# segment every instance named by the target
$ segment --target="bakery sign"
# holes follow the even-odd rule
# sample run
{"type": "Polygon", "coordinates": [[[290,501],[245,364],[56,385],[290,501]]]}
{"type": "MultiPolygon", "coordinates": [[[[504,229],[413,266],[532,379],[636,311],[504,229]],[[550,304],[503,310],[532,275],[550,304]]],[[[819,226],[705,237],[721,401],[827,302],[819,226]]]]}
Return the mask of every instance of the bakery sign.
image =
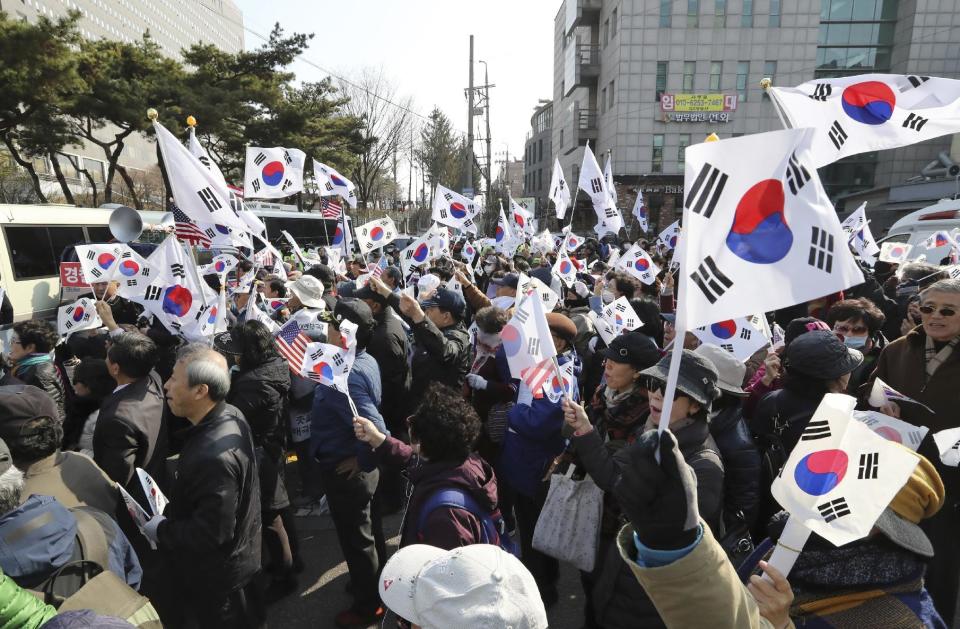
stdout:
{"type": "Polygon", "coordinates": [[[731,121],[731,113],[736,110],[738,101],[738,94],[709,93],[705,94],[677,94],[663,93],[660,100],[660,109],[664,121],[685,122],[702,122],[723,123],[731,121]]]}

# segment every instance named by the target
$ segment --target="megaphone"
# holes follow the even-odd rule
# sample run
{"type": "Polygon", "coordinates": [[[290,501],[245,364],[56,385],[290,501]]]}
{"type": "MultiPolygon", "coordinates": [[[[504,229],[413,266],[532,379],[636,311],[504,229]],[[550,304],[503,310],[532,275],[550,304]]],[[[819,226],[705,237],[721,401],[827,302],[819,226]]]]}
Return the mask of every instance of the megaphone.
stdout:
{"type": "Polygon", "coordinates": [[[143,221],[139,212],[129,207],[121,205],[113,209],[109,221],[109,228],[111,233],[116,240],[120,242],[130,242],[138,239],[143,231],[143,221]]]}

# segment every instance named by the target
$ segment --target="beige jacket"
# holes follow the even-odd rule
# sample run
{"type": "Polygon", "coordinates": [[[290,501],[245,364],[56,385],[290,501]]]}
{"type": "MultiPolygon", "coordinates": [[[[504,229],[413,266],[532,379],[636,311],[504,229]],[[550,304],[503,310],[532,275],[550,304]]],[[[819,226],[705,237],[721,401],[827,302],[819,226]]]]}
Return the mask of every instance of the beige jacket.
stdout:
{"type": "Polygon", "coordinates": [[[119,495],[116,485],[92,459],[79,453],[59,451],[24,467],[24,485],[21,502],[25,502],[33,494],[51,496],[68,509],[80,506],[89,506],[100,510],[115,519],[119,495]]]}
{"type": "MultiPolygon", "coordinates": [[[[628,524],[621,529],[617,540],[620,553],[654,604],[666,626],[687,629],[775,629],[771,623],[761,616],[755,600],[739,579],[722,548],[712,535],[708,526],[703,525],[703,536],[700,542],[689,554],[670,564],[655,568],[643,568],[637,564],[632,525],[628,524]]],[[[795,628],[791,620],[787,628],[795,628]]]]}

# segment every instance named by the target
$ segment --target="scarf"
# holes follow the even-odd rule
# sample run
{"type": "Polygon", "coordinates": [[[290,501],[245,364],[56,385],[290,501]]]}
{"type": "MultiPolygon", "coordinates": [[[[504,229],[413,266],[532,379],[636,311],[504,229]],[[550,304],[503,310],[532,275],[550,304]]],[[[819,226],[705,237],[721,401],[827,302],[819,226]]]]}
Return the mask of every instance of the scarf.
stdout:
{"type": "Polygon", "coordinates": [[[618,393],[605,386],[598,389],[591,403],[595,417],[599,418],[597,423],[598,431],[606,431],[610,441],[623,441],[630,442],[635,432],[643,426],[642,421],[649,409],[648,402],[641,387],[635,385],[618,393]]]}
{"type": "Polygon", "coordinates": [[[12,373],[16,377],[23,369],[47,362],[52,362],[52,357],[50,354],[42,353],[34,353],[17,361],[17,365],[13,368],[12,373]]]}
{"type": "Polygon", "coordinates": [[[960,341],[960,337],[957,337],[948,342],[943,348],[937,351],[934,340],[930,336],[925,336],[925,373],[927,382],[931,378],[939,367],[949,358],[960,341]]]}

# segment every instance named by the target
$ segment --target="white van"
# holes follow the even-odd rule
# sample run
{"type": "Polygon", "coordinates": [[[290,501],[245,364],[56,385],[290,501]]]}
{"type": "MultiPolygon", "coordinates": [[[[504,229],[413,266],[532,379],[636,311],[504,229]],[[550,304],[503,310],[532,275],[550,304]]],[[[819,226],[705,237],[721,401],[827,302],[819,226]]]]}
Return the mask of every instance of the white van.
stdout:
{"type": "Polygon", "coordinates": [[[938,264],[950,254],[950,245],[927,250],[919,244],[938,231],[950,232],[954,229],[960,228],[960,200],[948,199],[941,199],[938,203],[913,212],[905,216],[892,225],[883,241],[906,243],[914,246],[909,257],[914,258],[921,254],[925,255],[927,263],[938,264]]]}
{"type": "MultiPolygon", "coordinates": [[[[79,243],[109,242],[112,238],[108,226],[111,209],[82,208],[65,205],[0,205],[0,281],[13,306],[15,321],[26,319],[55,317],[61,296],[59,269],[60,257],[65,247],[79,243]]],[[[145,224],[159,224],[166,212],[141,212],[145,224]]]]}

